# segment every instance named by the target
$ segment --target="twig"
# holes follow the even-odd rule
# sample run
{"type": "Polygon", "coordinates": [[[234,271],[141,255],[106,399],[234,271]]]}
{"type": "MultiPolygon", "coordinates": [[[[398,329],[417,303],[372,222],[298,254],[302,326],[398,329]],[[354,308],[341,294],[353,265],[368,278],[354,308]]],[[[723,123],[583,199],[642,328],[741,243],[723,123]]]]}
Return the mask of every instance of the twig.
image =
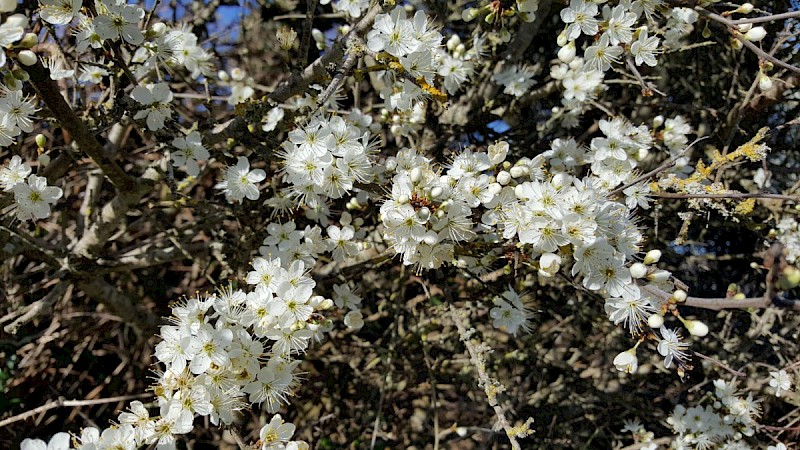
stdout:
{"type": "Polygon", "coordinates": [[[765,16],[733,20],[730,22],[737,25],[741,24],[754,23],[761,23],[775,21],[792,18],[800,18],[800,11],[791,11],[784,13],[776,14],[765,16]]]}
{"type": "Polygon", "coordinates": [[[154,395],[150,393],[137,394],[111,397],[102,399],[86,400],[65,400],[62,396],[55,400],[51,401],[43,405],[23,413],[8,418],[0,421],[0,428],[16,422],[27,419],[40,413],[45,412],[51,409],[62,407],[73,407],[97,405],[143,398],[148,398],[154,395]]]}
{"type": "Polygon", "coordinates": [[[240,450],[251,450],[251,447],[245,444],[242,437],[241,436],[238,429],[234,427],[229,427],[228,430],[230,432],[238,446],[240,450]]]}
{"type": "Polygon", "coordinates": [[[746,39],[743,34],[739,31],[736,22],[709,11],[704,8],[697,6],[695,9],[715,21],[725,25],[727,30],[731,35],[742,43],[746,47],[762,59],[767,60],[785,69],[798,73],[800,73],[800,68],[796,67],[781,60],[767,53],[750,41],[746,39]]]}
{"type": "Polygon", "coordinates": [[[800,202],[800,195],[791,195],[764,193],[745,193],[735,192],[720,194],[689,194],[662,192],[654,192],[649,194],[654,197],[669,198],[681,199],[704,198],[731,199],[761,198],[766,199],[785,200],[789,201],[800,202]]]}
{"type": "MultiPolygon", "coordinates": [[[[773,299],[765,296],[740,299],[726,298],[711,298],[687,297],[686,301],[680,305],[713,310],[736,309],[761,308],[766,308],[774,305],[773,299]]],[[[650,294],[657,297],[663,301],[668,301],[673,295],[651,285],[641,286],[641,289],[650,294]]],[[[800,311],[800,302],[795,301],[785,305],[787,309],[800,311]]]]}
{"type": "Polygon", "coordinates": [[[452,296],[448,287],[444,287],[444,291],[448,301],[450,310],[450,315],[458,330],[461,341],[464,342],[470,356],[470,360],[477,373],[479,384],[483,389],[485,393],[489,404],[493,409],[500,425],[503,429],[511,444],[512,449],[517,450],[522,450],[517,438],[518,433],[513,429],[505,415],[505,411],[497,400],[498,384],[496,381],[490,378],[485,369],[485,351],[481,351],[476,344],[472,341],[471,336],[473,330],[469,330],[463,311],[458,309],[453,303],[452,296]]]}
{"type": "Polygon", "coordinates": [[[652,95],[652,92],[655,92],[663,96],[666,96],[666,94],[658,90],[653,83],[646,82],[643,78],[635,64],[633,58],[627,56],[626,61],[628,66],[641,86],[642,90],[642,95],[647,96],[652,95]]]}
{"type": "Polygon", "coordinates": [[[702,359],[709,361],[717,365],[738,377],[745,377],[746,375],[745,373],[735,370],[731,368],[727,365],[716,359],[705,355],[694,350],[693,353],[702,359]]]}
{"type": "Polygon", "coordinates": [[[677,160],[686,154],[694,145],[703,140],[708,138],[708,136],[704,136],[696,139],[683,150],[677,154],[671,157],[655,169],[638,177],[632,181],[611,191],[608,195],[609,197],[620,193],[629,187],[654,176],[663,171],[668,169],[674,165],[677,160]]]}

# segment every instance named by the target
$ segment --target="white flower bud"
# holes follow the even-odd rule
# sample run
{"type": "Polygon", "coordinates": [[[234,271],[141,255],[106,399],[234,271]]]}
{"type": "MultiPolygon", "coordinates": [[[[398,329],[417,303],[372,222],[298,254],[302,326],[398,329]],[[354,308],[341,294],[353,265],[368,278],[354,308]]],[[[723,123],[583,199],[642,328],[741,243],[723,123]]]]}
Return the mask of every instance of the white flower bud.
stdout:
{"type": "Polygon", "coordinates": [[[672,297],[677,303],[683,303],[685,302],[687,298],[687,294],[684,290],[680,289],[678,289],[673,292],[672,297]]]}
{"type": "Polygon", "coordinates": [[[497,181],[500,185],[505,186],[509,184],[511,180],[511,174],[506,171],[502,171],[498,173],[496,177],[497,181]]]}
{"type": "Polygon", "coordinates": [[[226,71],[222,70],[220,70],[217,75],[218,79],[223,82],[227,82],[230,81],[230,76],[226,71]]]}
{"type": "Polygon", "coordinates": [[[771,89],[773,85],[771,78],[766,74],[760,72],[759,76],[758,85],[760,90],[763,91],[767,91],[771,89]]]}
{"type": "Polygon", "coordinates": [[[160,22],[156,22],[150,27],[150,31],[152,32],[154,36],[162,36],[167,31],[167,27],[164,23],[160,22]]]}
{"type": "Polygon", "coordinates": [[[331,309],[334,305],[334,304],[333,300],[329,299],[324,299],[319,305],[315,307],[315,309],[320,310],[327,310],[331,309]]]}
{"type": "Polygon", "coordinates": [[[325,37],[321,30],[314,28],[311,33],[314,40],[318,49],[323,50],[325,47],[325,37]]]}
{"type": "Polygon", "coordinates": [[[665,119],[664,119],[663,115],[658,115],[653,119],[652,126],[653,128],[657,128],[663,125],[665,119]]]}
{"type": "Polygon", "coordinates": [[[245,71],[240,68],[236,67],[238,68],[233,68],[230,72],[230,74],[231,78],[235,81],[240,81],[244,80],[245,76],[245,71]]]}
{"type": "Polygon", "coordinates": [[[766,30],[762,27],[755,27],[746,32],[744,38],[752,42],[758,42],[762,40],[767,34],[766,30]]]}
{"type": "Polygon", "coordinates": [[[422,172],[421,168],[417,167],[415,167],[410,171],[409,176],[412,183],[416,184],[420,182],[422,178],[422,172]]]}
{"type": "Polygon", "coordinates": [[[643,262],[647,265],[657,263],[660,259],[662,255],[661,251],[659,250],[650,250],[646,255],[643,262]]]}
{"type": "Polygon", "coordinates": [[[19,63],[25,66],[30,66],[35,65],[38,59],[36,55],[33,51],[28,50],[24,50],[19,52],[17,56],[19,63]]]}
{"type": "Polygon", "coordinates": [[[647,266],[641,263],[633,263],[630,268],[630,273],[632,277],[637,279],[646,277],[648,271],[647,266]]]}
{"type": "Polygon", "coordinates": [[[511,177],[515,178],[519,178],[525,175],[525,171],[523,167],[519,166],[515,166],[510,169],[510,173],[511,177]]]}
{"type": "Polygon", "coordinates": [[[752,23],[745,23],[737,26],[738,30],[742,33],[746,33],[752,29],[753,25],[752,23]]]}
{"type": "Polygon", "coordinates": [[[39,42],[38,34],[32,33],[26,33],[20,41],[18,46],[22,48],[29,49],[40,43],[39,42]]]}
{"type": "Polygon", "coordinates": [[[730,43],[731,47],[735,50],[740,50],[744,47],[743,46],[742,42],[738,39],[731,37],[730,39],[730,43]]]}
{"type": "Polygon", "coordinates": [[[633,348],[626,351],[620,353],[614,358],[613,362],[617,370],[627,373],[635,373],[638,368],[638,359],[636,354],[636,350],[637,349],[633,348]]]}
{"type": "Polygon", "coordinates": [[[566,64],[569,64],[575,58],[576,54],[576,49],[574,41],[570,41],[564,46],[560,48],[557,55],[559,60],[566,64]]]}
{"type": "Polygon", "coordinates": [[[461,42],[460,38],[457,34],[453,34],[448,40],[446,43],[446,48],[450,51],[452,52],[461,42]]]}
{"type": "Polygon", "coordinates": [[[410,199],[408,195],[404,194],[403,194],[398,197],[397,202],[402,205],[409,203],[410,199]]]}
{"type": "Polygon", "coordinates": [[[562,47],[566,45],[567,41],[566,29],[560,33],[557,38],[556,44],[560,47],[562,47]]]}
{"type": "Polygon", "coordinates": [[[539,262],[539,268],[538,272],[541,276],[549,278],[553,276],[558,272],[561,263],[561,259],[559,255],[552,253],[548,252],[541,255],[539,262]]]}
{"type": "Polygon", "coordinates": [[[651,328],[655,329],[659,329],[664,323],[664,318],[662,315],[658,314],[653,314],[648,317],[648,324],[651,328]]]}
{"type": "Polygon", "coordinates": [[[737,8],[735,12],[743,14],[748,14],[752,12],[754,8],[753,4],[749,3],[744,3],[737,8]]]}
{"type": "Polygon", "coordinates": [[[426,207],[423,207],[418,210],[416,214],[419,219],[424,222],[428,222],[427,221],[430,217],[431,213],[430,209],[426,207]]]}
{"type": "Polygon", "coordinates": [[[670,271],[662,270],[657,270],[647,275],[647,280],[657,282],[663,282],[668,280],[671,275],[670,271]]]}
{"type": "Polygon", "coordinates": [[[385,165],[387,171],[394,171],[397,167],[397,162],[395,158],[394,157],[390,157],[385,160],[384,166],[385,165]]]}
{"type": "Polygon", "coordinates": [[[354,330],[358,330],[362,328],[364,324],[362,312],[358,311],[351,311],[344,317],[344,322],[347,327],[354,330]]]}
{"type": "Polygon", "coordinates": [[[684,320],[684,324],[691,335],[699,337],[703,337],[707,335],[709,331],[708,326],[704,323],[700,321],[696,320],[684,320]]]}

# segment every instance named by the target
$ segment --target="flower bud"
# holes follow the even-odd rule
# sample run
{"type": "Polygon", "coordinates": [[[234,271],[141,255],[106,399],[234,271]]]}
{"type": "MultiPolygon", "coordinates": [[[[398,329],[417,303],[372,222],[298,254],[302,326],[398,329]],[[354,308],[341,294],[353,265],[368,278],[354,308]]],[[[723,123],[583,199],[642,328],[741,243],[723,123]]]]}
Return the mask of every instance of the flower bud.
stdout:
{"type": "Polygon", "coordinates": [[[26,33],[20,41],[18,46],[25,49],[29,49],[33,47],[39,43],[39,37],[34,33],[26,33]]]}
{"type": "Polygon", "coordinates": [[[358,311],[351,311],[344,317],[344,322],[347,327],[354,330],[358,330],[362,328],[364,324],[362,312],[358,311]]]}
{"type": "Polygon", "coordinates": [[[753,4],[749,3],[745,3],[741,5],[735,10],[735,12],[743,14],[748,14],[752,12],[754,8],[753,4]]]}
{"type": "Polygon", "coordinates": [[[408,195],[404,194],[403,194],[398,197],[397,202],[402,205],[409,203],[410,199],[408,195]]]}
{"type": "Polygon", "coordinates": [[[30,66],[35,65],[38,59],[35,53],[29,50],[24,50],[19,52],[17,56],[19,63],[25,66],[30,66]]]}
{"type": "Polygon", "coordinates": [[[47,139],[45,135],[41,134],[37,134],[35,137],[35,141],[39,149],[40,148],[44,148],[47,142],[47,139]]]}
{"type": "Polygon", "coordinates": [[[668,280],[671,275],[670,271],[662,270],[655,270],[655,271],[647,275],[646,279],[650,281],[659,282],[663,282],[668,280]]]}
{"type": "Polygon", "coordinates": [[[630,273],[632,277],[637,279],[646,277],[648,271],[647,266],[641,263],[633,263],[630,268],[630,273]]]}
{"type": "Polygon", "coordinates": [[[766,30],[762,27],[754,27],[746,32],[744,38],[752,42],[758,42],[762,40],[767,34],[766,30]]]}
{"type": "Polygon", "coordinates": [[[703,337],[707,335],[709,331],[708,326],[702,322],[697,320],[687,320],[682,321],[691,335],[699,337],[703,337]]]}
{"type": "Polygon", "coordinates": [[[412,183],[416,184],[420,182],[422,178],[422,171],[419,167],[415,167],[410,171],[409,176],[412,183]]]}
{"type": "Polygon", "coordinates": [[[767,75],[763,73],[760,73],[759,76],[758,82],[758,86],[761,91],[767,91],[771,89],[773,85],[771,78],[767,75]]]}
{"type": "Polygon", "coordinates": [[[468,8],[462,12],[462,20],[466,22],[469,22],[477,18],[480,13],[480,10],[476,8],[468,8]]]}
{"type": "Polygon", "coordinates": [[[620,353],[614,358],[613,362],[617,370],[630,374],[635,373],[638,368],[638,360],[635,347],[628,350],[620,353]]]}
{"type": "Polygon", "coordinates": [[[752,23],[745,23],[737,26],[738,30],[742,33],[746,33],[752,29],[753,27],[752,23]]]}
{"type": "Polygon", "coordinates": [[[436,186],[431,189],[430,194],[431,199],[436,199],[440,197],[443,193],[443,189],[439,186],[436,186]]]}
{"type": "Polygon", "coordinates": [[[498,173],[496,177],[497,181],[500,185],[505,186],[509,184],[511,180],[511,174],[506,171],[502,171],[498,173]]]}
{"type": "Polygon", "coordinates": [[[156,37],[159,37],[164,35],[167,31],[167,26],[162,22],[157,22],[153,24],[152,24],[150,28],[150,32],[156,37]]]}
{"type": "Polygon", "coordinates": [[[672,297],[677,303],[683,303],[685,302],[687,298],[687,294],[684,290],[678,289],[673,292],[672,297]]]}
{"type": "Polygon", "coordinates": [[[218,79],[223,82],[227,82],[230,81],[230,76],[226,71],[222,70],[220,70],[217,75],[218,79]]]}
{"type": "Polygon", "coordinates": [[[561,258],[556,254],[547,252],[541,255],[539,262],[540,267],[538,271],[539,275],[549,278],[555,275],[558,271],[560,267],[561,262],[561,258]]]}
{"type": "Polygon", "coordinates": [[[511,177],[515,178],[519,178],[525,175],[525,171],[523,167],[519,166],[515,166],[510,169],[510,173],[511,177]]]}
{"type": "Polygon", "coordinates": [[[735,38],[731,37],[730,41],[731,47],[735,50],[741,50],[743,47],[743,45],[741,41],[735,38]]]}
{"type": "Polygon", "coordinates": [[[430,209],[426,207],[423,207],[418,210],[416,215],[421,221],[426,222],[427,222],[430,217],[431,213],[430,209]]]}
{"type": "Polygon", "coordinates": [[[664,121],[664,119],[663,115],[657,115],[653,120],[652,126],[653,128],[657,128],[663,125],[664,121]]]}
{"type": "Polygon", "coordinates": [[[559,60],[566,64],[568,64],[575,58],[576,54],[576,49],[574,41],[570,41],[564,46],[559,50],[557,55],[559,60]]]}
{"type": "Polygon", "coordinates": [[[567,40],[566,29],[560,33],[557,38],[557,42],[556,42],[559,47],[563,47],[567,44],[567,40]]]}
{"type": "Polygon", "coordinates": [[[316,47],[320,50],[324,50],[325,48],[325,37],[321,30],[314,28],[311,33],[314,40],[316,44],[316,47]]]}
{"type": "Polygon", "coordinates": [[[648,317],[648,324],[651,328],[655,329],[659,329],[664,323],[664,318],[662,315],[658,314],[653,314],[648,317]]]}
{"type": "Polygon", "coordinates": [[[662,255],[662,254],[660,250],[650,250],[646,255],[643,262],[646,265],[657,263],[660,259],[662,255]]]}

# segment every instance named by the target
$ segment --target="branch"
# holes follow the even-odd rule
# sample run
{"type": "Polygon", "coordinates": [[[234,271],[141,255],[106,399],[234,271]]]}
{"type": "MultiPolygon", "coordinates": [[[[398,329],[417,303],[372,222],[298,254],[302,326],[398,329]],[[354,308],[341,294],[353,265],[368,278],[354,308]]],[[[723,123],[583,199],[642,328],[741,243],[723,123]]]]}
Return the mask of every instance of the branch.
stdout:
{"type": "Polygon", "coordinates": [[[55,118],[66,131],[68,131],[80,149],[88,155],[101,169],[118,191],[130,191],[134,189],[137,183],[135,179],[127,173],[106,155],[104,147],[98,141],[90,131],[86,125],[74,112],[64,99],[57,85],[49,76],[49,72],[38,59],[35,65],[29,66],[22,66],[30,77],[30,82],[39,96],[50,110],[55,118]]]}
{"type": "Polygon", "coordinates": [[[792,18],[800,18],[800,11],[792,11],[790,12],[782,13],[759,17],[739,19],[737,20],[733,20],[730,22],[737,25],[741,24],[754,23],[761,23],[775,21],[792,18]]]}
{"type": "Polygon", "coordinates": [[[16,422],[27,419],[40,413],[46,412],[51,409],[62,407],[76,407],[112,403],[143,398],[149,398],[154,395],[150,393],[144,393],[140,394],[128,395],[91,400],[66,400],[62,397],[26,412],[0,421],[0,428],[16,422]]]}
{"type": "MultiPolygon", "coordinates": [[[[773,306],[800,311],[800,302],[796,301],[788,303],[780,297],[770,298],[766,296],[740,299],[726,298],[713,298],[687,297],[686,301],[679,305],[713,310],[758,308],[761,309],[773,306]]],[[[671,298],[673,295],[651,285],[641,286],[641,289],[665,302],[671,298]]]]}
{"type": "Polygon", "coordinates": [[[689,194],[662,192],[653,192],[648,195],[655,197],[681,199],[705,198],[720,199],[737,199],[756,198],[782,200],[800,202],[800,195],[791,195],[764,193],[748,193],[734,192],[722,194],[689,194]]]}
{"type": "Polygon", "coordinates": [[[737,24],[733,21],[698,6],[694,8],[713,20],[726,26],[726,30],[735,38],[741,42],[746,47],[757,55],[760,59],[769,61],[785,69],[795,72],[800,73],[800,68],[796,67],[781,60],[767,53],[761,49],[752,42],[744,38],[743,34],[739,30],[737,24]]]}

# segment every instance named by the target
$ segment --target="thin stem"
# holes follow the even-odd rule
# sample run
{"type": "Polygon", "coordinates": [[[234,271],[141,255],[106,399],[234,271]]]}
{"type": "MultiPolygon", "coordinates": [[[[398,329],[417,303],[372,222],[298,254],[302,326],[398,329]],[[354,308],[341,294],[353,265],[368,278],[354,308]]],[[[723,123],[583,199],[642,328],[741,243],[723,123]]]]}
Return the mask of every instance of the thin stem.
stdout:
{"type": "Polygon", "coordinates": [[[737,25],[741,24],[754,23],[761,23],[775,21],[792,18],[800,18],[800,11],[793,11],[789,12],[765,16],[733,20],[730,22],[737,25]]]}
{"type": "Polygon", "coordinates": [[[764,193],[745,193],[735,192],[719,194],[688,194],[660,192],[648,194],[654,197],[681,199],[704,198],[729,199],[736,199],[757,198],[781,200],[800,202],[800,195],[791,195],[764,193]]]}
{"type": "Polygon", "coordinates": [[[695,9],[705,15],[709,18],[726,26],[727,31],[735,38],[740,41],[743,45],[753,52],[762,59],[767,60],[781,67],[800,74],[800,68],[796,67],[781,60],[767,53],[750,41],[746,39],[743,34],[739,31],[736,23],[726,18],[698,6],[695,9]]]}
{"type": "Polygon", "coordinates": [[[152,393],[137,394],[120,396],[91,400],[65,400],[62,396],[55,400],[51,401],[43,405],[23,413],[8,418],[0,421],[0,428],[16,422],[26,419],[54,408],[65,407],[75,407],[96,405],[152,397],[152,393]]]}

